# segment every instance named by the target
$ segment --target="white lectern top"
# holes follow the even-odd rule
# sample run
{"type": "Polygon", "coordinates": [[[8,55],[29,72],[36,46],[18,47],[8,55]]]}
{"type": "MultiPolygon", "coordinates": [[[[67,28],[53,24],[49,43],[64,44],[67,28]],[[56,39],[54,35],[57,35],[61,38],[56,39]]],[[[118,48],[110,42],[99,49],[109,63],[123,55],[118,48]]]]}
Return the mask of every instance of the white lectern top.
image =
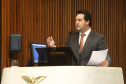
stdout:
{"type": "Polygon", "coordinates": [[[3,71],[2,77],[1,84],[26,84],[28,83],[24,80],[23,80],[21,76],[27,76],[31,78],[33,77],[35,78],[39,76],[47,76],[44,80],[39,83],[40,84],[124,84],[122,69],[121,68],[111,67],[99,67],[77,66],[50,66],[45,67],[18,67],[4,68],[3,71]]]}

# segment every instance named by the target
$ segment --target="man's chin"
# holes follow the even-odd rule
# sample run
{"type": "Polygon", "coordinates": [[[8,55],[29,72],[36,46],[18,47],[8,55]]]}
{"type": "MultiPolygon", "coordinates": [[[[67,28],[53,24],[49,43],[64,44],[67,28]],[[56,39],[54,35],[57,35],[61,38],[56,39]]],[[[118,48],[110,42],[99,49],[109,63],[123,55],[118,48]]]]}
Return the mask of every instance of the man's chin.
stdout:
{"type": "Polygon", "coordinates": [[[79,30],[80,32],[80,28],[76,28],[78,32],[79,30]]]}

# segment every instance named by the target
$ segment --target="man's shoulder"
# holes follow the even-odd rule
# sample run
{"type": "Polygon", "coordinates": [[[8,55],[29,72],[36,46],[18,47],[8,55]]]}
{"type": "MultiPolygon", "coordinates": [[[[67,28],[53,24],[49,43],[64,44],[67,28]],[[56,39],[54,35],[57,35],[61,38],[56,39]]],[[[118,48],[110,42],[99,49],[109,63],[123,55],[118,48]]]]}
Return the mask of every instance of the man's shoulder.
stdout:
{"type": "Polygon", "coordinates": [[[105,36],[101,34],[92,30],[93,31],[95,36],[102,37],[103,37],[105,36]]]}
{"type": "Polygon", "coordinates": [[[102,41],[101,40],[105,39],[105,36],[97,32],[94,32],[93,40],[94,39],[98,41],[102,41]]]}

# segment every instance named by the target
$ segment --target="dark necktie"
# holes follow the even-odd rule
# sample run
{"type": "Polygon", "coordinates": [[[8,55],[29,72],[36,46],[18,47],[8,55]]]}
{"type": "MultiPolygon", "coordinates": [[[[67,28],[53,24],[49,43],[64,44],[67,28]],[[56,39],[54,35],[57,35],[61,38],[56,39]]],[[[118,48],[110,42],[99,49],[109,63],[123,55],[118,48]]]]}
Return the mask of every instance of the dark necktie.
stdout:
{"type": "Polygon", "coordinates": [[[79,47],[79,53],[81,53],[83,48],[83,38],[85,35],[86,34],[81,34],[81,37],[79,47]]]}

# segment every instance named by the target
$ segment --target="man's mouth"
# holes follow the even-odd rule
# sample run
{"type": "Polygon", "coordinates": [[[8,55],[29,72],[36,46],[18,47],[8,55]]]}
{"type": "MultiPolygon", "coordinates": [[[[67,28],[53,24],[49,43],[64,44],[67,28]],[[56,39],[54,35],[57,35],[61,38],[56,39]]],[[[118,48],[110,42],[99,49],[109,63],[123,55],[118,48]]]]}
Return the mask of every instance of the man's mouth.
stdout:
{"type": "Polygon", "coordinates": [[[79,26],[76,26],[77,29],[79,26]]]}

